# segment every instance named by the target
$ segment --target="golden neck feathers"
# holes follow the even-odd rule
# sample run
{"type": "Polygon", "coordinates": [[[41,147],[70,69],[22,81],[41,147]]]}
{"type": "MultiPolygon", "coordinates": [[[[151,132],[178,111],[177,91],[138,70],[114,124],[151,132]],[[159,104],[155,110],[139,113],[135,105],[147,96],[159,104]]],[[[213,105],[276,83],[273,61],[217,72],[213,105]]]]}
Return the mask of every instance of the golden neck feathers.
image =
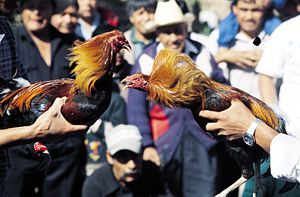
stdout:
{"type": "Polygon", "coordinates": [[[76,41],[75,46],[70,49],[70,64],[76,64],[75,68],[70,73],[77,75],[74,82],[75,86],[75,89],[79,89],[87,95],[91,95],[92,89],[96,88],[94,84],[106,74],[111,75],[115,65],[113,61],[114,57],[113,58],[114,53],[111,42],[113,37],[117,36],[122,34],[118,31],[113,31],[96,36],[85,42],[76,41]]]}

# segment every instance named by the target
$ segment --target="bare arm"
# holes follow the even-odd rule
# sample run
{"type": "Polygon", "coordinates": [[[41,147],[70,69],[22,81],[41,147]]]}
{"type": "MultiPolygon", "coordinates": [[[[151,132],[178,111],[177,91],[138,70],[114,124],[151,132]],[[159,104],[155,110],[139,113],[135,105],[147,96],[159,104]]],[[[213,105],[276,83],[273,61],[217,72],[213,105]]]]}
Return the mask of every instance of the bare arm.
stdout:
{"type": "Polygon", "coordinates": [[[278,99],[277,96],[276,90],[275,86],[273,82],[273,78],[266,75],[260,74],[259,75],[259,87],[261,95],[263,101],[270,105],[272,104],[276,104],[278,99]]]}
{"type": "Polygon", "coordinates": [[[64,98],[57,98],[54,103],[49,110],[44,113],[37,119],[35,123],[29,126],[18,127],[0,130],[0,145],[8,144],[14,142],[21,140],[30,140],[36,138],[46,137],[52,135],[62,135],[73,132],[86,130],[87,126],[83,125],[74,125],[70,124],[67,120],[66,121],[61,113],[61,108],[64,104],[65,100],[64,98]]]}
{"type": "Polygon", "coordinates": [[[219,48],[219,50],[217,54],[214,57],[217,63],[225,62],[237,65],[238,66],[243,68],[248,67],[256,67],[260,58],[262,53],[258,50],[248,51],[241,51],[232,49],[224,48],[219,48]]]}
{"type": "MultiPolygon", "coordinates": [[[[215,121],[215,122],[207,124],[206,129],[209,131],[213,131],[220,130],[218,134],[227,136],[228,139],[231,140],[237,139],[242,137],[255,118],[251,112],[242,102],[238,101],[232,101],[231,107],[221,112],[217,112],[205,110],[206,111],[201,111],[199,115],[201,116],[215,121]]],[[[264,123],[260,123],[256,130],[255,135],[256,143],[266,150],[268,152],[270,152],[270,146],[273,139],[278,133],[274,130],[265,124],[264,123]]]]}

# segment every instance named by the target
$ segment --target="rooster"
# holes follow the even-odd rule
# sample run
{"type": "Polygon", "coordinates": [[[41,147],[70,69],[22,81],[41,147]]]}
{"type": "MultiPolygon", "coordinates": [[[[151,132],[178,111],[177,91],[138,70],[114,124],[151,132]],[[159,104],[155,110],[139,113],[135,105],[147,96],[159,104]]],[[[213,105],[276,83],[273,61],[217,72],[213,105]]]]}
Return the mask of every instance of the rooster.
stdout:
{"type": "MultiPolygon", "coordinates": [[[[89,126],[93,124],[108,107],[110,102],[113,82],[112,75],[115,68],[116,60],[116,54],[122,49],[130,49],[129,43],[121,32],[116,30],[96,36],[85,42],[75,41],[74,46],[70,50],[70,64],[77,66],[70,72],[75,75],[75,79],[68,78],[39,82],[34,83],[30,85],[10,92],[0,100],[0,117],[1,127],[6,128],[14,126],[21,126],[33,124],[37,118],[51,106],[57,97],[67,97],[66,102],[61,111],[66,120],[73,124],[84,124],[89,126]]],[[[5,87],[0,84],[1,89],[5,87]]]]}
{"type": "MultiPolygon", "coordinates": [[[[203,118],[198,115],[201,110],[205,110],[221,111],[230,107],[232,99],[237,99],[243,102],[252,112],[255,116],[277,131],[279,132],[286,133],[284,119],[277,115],[273,110],[260,100],[239,89],[213,81],[200,70],[196,66],[192,59],[185,54],[168,49],[164,49],[159,52],[154,61],[153,67],[149,76],[139,73],[127,77],[121,82],[126,84],[125,88],[132,88],[147,92],[149,100],[159,103],[172,108],[177,107],[189,108],[193,113],[195,119],[200,126],[205,130],[205,126],[210,120],[203,118]]],[[[259,172],[254,171],[253,164],[259,169],[260,161],[267,159],[269,155],[266,151],[256,144],[252,147],[245,144],[241,138],[233,141],[227,141],[224,137],[220,136],[216,133],[207,133],[219,141],[223,141],[227,149],[228,153],[241,167],[242,177],[227,190],[221,193],[222,197],[259,172]]]]}

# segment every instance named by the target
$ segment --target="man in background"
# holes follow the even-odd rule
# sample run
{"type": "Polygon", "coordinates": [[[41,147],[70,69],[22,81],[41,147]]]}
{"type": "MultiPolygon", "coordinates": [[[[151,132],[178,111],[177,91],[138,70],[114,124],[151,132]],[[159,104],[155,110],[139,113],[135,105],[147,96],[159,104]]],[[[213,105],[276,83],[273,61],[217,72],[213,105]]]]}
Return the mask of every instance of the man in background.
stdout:
{"type": "Polygon", "coordinates": [[[103,165],[87,178],[84,185],[82,196],[85,197],[116,197],[123,196],[121,197],[130,196],[157,196],[160,194],[164,194],[164,184],[159,170],[155,164],[148,162],[142,161],[141,152],[142,154],[142,137],[137,127],[133,125],[124,125],[122,124],[115,127],[111,130],[105,132],[105,140],[107,147],[106,157],[108,162],[103,165]]]}

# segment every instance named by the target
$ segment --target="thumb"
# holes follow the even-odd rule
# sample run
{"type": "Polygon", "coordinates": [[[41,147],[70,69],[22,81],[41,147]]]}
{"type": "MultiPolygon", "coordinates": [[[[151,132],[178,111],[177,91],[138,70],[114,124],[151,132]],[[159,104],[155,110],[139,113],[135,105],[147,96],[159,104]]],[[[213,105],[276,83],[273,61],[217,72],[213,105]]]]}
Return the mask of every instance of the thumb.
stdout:
{"type": "Polygon", "coordinates": [[[72,129],[71,127],[70,130],[76,131],[80,130],[78,131],[82,131],[86,129],[87,129],[87,125],[72,125],[72,129]]]}
{"type": "Polygon", "coordinates": [[[61,108],[65,103],[67,99],[67,97],[64,97],[60,98],[56,98],[52,106],[56,108],[61,108]]]}

